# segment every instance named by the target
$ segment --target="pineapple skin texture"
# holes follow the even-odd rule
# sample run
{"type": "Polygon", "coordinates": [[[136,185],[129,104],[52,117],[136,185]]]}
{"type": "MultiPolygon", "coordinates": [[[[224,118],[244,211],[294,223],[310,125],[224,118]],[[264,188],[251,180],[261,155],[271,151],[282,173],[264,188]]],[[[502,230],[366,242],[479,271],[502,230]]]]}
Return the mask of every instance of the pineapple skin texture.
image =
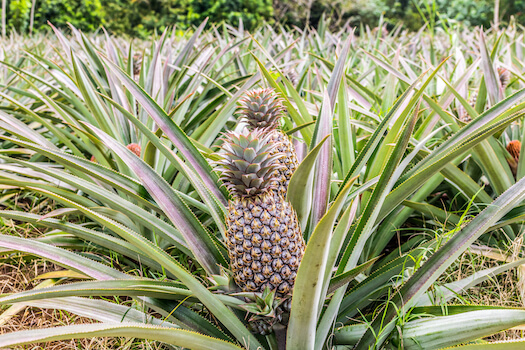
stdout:
{"type": "Polygon", "coordinates": [[[289,203],[284,200],[282,196],[274,193],[269,193],[249,198],[235,198],[229,202],[228,214],[226,218],[227,230],[226,241],[229,253],[231,267],[236,284],[245,292],[262,292],[267,286],[281,296],[289,294],[292,290],[299,265],[304,253],[305,245],[295,212],[289,203]]]}

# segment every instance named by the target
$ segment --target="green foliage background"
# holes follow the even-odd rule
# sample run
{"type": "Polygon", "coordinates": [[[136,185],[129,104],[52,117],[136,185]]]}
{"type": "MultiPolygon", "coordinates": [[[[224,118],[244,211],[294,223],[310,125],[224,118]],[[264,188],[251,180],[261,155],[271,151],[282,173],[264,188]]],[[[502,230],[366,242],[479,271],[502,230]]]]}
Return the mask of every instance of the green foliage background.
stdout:
{"type": "MultiPolygon", "coordinates": [[[[299,0],[216,0],[7,0],[7,12],[8,26],[18,32],[27,32],[29,28],[31,7],[34,1],[35,9],[33,30],[48,30],[48,20],[58,27],[67,27],[67,22],[84,31],[93,31],[103,25],[113,33],[144,37],[152,33],[174,25],[183,29],[199,24],[207,17],[213,23],[225,22],[237,26],[241,18],[245,29],[251,30],[265,22],[303,27],[307,24],[316,27],[323,13],[333,27],[339,27],[346,23],[353,25],[363,24],[376,25],[381,16],[390,27],[401,21],[408,28],[417,31],[428,19],[440,25],[448,25],[460,22],[469,26],[489,26],[494,17],[494,0],[299,0]]],[[[512,14],[520,24],[525,19],[525,0],[504,1],[500,0],[500,17],[503,22],[508,21],[512,14]]]]}
{"type": "MultiPolygon", "coordinates": [[[[438,25],[460,23],[469,26],[480,26],[489,27],[494,17],[495,0],[354,0],[350,1],[340,0],[311,0],[310,12],[302,10],[310,2],[306,0],[293,1],[289,0],[277,1],[280,6],[276,6],[283,22],[289,23],[300,26],[307,21],[315,27],[323,14],[331,20],[332,26],[338,27],[348,22],[353,25],[365,24],[375,28],[381,16],[388,25],[392,26],[402,21],[405,27],[414,30],[419,30],[426,20],[432,18],[438,25]]],[[[504,23],[509,21],[513,15],[520,24],[525,20],[525,0],[500,0],[500,20],[504,23]]]]}
{"type": "MultiPolygon", "coordinates": [[[[273,10],[272,2],[268,0],[125,0],[35,0],[35,17],[34,30],[48,29],[47,21],[58,27],[66,27],[68,23],[84,31],[92,31],[103,25],[112,32],[129,35],[143,37],[155,31],[162,30],[166,27],[175,25],[183,29],[199,24],[207,17],[211,22],[218,23],[223,21],[237,26],[241,17],[245,28],[252,29],[264,22],[272,22],[273,10]]],[[[8,26],[18,32],[28,32],[32,0],[8,0],[7,16],[8,20],[8,26]]]]}

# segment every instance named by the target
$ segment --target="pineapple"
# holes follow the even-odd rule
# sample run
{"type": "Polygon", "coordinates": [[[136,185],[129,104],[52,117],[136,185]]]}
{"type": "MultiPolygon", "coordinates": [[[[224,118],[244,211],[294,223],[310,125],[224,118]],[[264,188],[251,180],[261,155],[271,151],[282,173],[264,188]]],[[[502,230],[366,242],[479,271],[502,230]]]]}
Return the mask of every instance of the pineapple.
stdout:
{"type": "Polygon", "coordinates": [[[260,130],[264,133],[270,135],[270,142],[278,145],[272,153],[283,153],[285,156],[279,159],[280,163],[285,167],[278,171],[277,191],[285,197],[291,176],[298,166],[298,162],[294,147],[288,136],[278,129],[279,125],[279,121],[285,109],[282,102],[273,89],[266,88],[264,89],[256,89],[248,92],[240,101],[238,112],[247,122],[249,130],[260,130]]]}
{"type": "MultiPolygon", "coordinates": [[[[508,85],[510,80],[510,71],[505,68],[501,67],[497,68],[497,72],[501,89],[504,91],[508,85]]],[[[472,121],[471,117],[467,114],[466,109],[459,105],[458,109],[458,115],[460,120],[465,123],[472,121]]],[[[478,96],[478,92],[476,90],[471,96],[468,102],[471,106],[471,107],[475,108],[477,101],[478,96]]],[[[486,106],[485,109],[486,110],[490,107],[486,106]]]]}
{"type": "Polygon", "coordinates": [[[280,180],[277,176],[284,166],[279,162],[283,155],[276,151],[278,145],[273,143],[271,134],[265,134],[261,129],[245,134],[230,133],[225,136],[220,160],[216,162],[221,173],[221,179],[230,191],[232,198],[229,202],[227,219],[227,243],[230,260],[230,266],[236,283],[244,292],[263,292],[267,286],[281,297],[290,293],[293,287],[297,271],[305,249],[305,245],[295,212],[292,207],[276,189],[277,184],[280,180]]]}
{"type": "MultiPolygon", "coordinates": [[[[141,146],[135,143],[131,143],[126,146],[127,149],[131,151],[138,157],[142,156],[141,155],[141,146]]],[[[91,162],[95,162],[96,163],[97,161],[94,155],[92,155],[90,159],[91,162]]]]}
{"type": "Polygon", "coordinates": [[[510,80],[510,72],[508,69],[501,67],[500,66],[497,70],[497,71],[501,86],[503,90],[507,87],[510,80]]]}
{"type": "Polygon", "coordinates": [[[128,149],[134,153],[137,157],[140,157],[141,155],[141,146],[135,143],[131,143],[126,146],[127,148],[128,149]]]}
{"type": "Polygon", "coordinates": [[[509,142],[506,148],[509,153],[512,157],[513,158],[507,159],[507,160],[514,176],[515,177],[516,177],[519,158],[520,156],[521,146],[521,142],[518,140],[514,140],[510,142],[509,142]]]}
{"type": "Polygon", "coordinates": [[[514,140],[510,142],[509,142],[506,148],[507,150],[516,161],[520,160],[519,159],[521,147],[521,142],[518,140],[514,140]]]}

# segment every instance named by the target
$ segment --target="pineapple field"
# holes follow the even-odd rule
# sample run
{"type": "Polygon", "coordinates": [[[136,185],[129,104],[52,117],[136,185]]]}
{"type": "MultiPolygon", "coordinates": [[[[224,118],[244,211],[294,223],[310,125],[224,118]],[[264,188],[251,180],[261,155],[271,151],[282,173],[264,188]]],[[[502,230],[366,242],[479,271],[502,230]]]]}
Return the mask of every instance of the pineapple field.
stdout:
{"type": "Polygon", "coordinates": [[[512,21],[506,28],[472,29],[429,25],[414,33],[397,26],[391,29],[346,26],[335,32],[321,21],[317,30],[266,26],[248,33],[241,26],[203,24],[189,31],[167,30],[145,41],[100,33],[86,34],[74,27],[26,37],[15,34],[0,40],[0,253],[3,279],[27,280],[15,288],[3,282],[0,297],[0,349],[264,349],[268,350],[353,349],[525,349],[525,256],[523,249],[525,213],[525,160],[521,157],[525,135],[525,28],[512,21]],[[15,327],[13,320],[36,309],[76,317],[70,322],[32,322],[15,327]],[[79,339],[107,339],[86,344],[79,339]],[[25,276],[22,265],[32,272],[25,276]]]}

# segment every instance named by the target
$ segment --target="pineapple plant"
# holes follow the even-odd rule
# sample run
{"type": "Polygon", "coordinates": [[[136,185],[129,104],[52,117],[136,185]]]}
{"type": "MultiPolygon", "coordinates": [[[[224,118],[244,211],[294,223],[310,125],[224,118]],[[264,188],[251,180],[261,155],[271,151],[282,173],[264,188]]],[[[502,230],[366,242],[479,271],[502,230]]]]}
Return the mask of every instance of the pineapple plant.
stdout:
{"type": "MultiPolygon", "coordinates": [[[[425,60],[393,71],[384,69],[396,56],[411,63],[425,52],[414,38],[394,30],[389,38],[404,40],[395,52],[385,39],[371,53],[350,49],[371,41],[368,32],[345,42],[344,37],[306,33],[294,48],[295,34],[278,33],[283,40],[267,40],[267,30],[253,35],[282,68],[296,61],[301,72],[301,83],[292,97],[299,110],[288,109],[310,149],[298,178],[312,177],[313,183],[289,198],[297,210],[306,202],[301,214],[308,243],[295,278],[275,286],[271,284],[290,270],[290,261],[272,255],[272,249],[283,251],[283,233],[263,240],[273,221],[264,226],[260,216],[286,220],[282,212],[290,211],[289,224],[283,226],[301,240],[294,213],[284,199],[286,151],[272,139],[284,109],[273,91],[247,94],[244,112],[252,117],[250,142],[257,139],[257,152],[235,145],[230,153],[230,203],[208,161],[209,147],[216,144],[219,131],[229,127],[230,111],[239,94],[254,83],[247,77],[262,72],[272,87],[281,83],[265,68],[274,66],[254,59],[252,38],[236,31],[223,33],[239,50],[224,50],[222,32],[196,32],[191,42],[168,33],[144,51],[144,72],[163,67],[134,81],[126,42],[87,36],[72,28],[74,49],[61,53],[59,45],[44,45],[43,61],[7,56],[2,73],[8,73],[10,89],[4,89],[1,114],[3,147],[1,177],[3,207],[0,218],[51,228],[50,233],[35,239],[0,234],[0,244],[6,256],[31,254],[91,277],[88,281],[68,283],[62,277],[55,286],[2,296],[0,306],[18,303],[65,310],[100,322],[0,335],[0,348],[12,348],[21,343],[99,336],[129,336],[156,340],[175,347],[198,349],[304,349],[321,348],[390,349],[394,347],[434,349],[461,344],[525,322],[525,311],[450,305],[452,294],[433,308],[435,291],[456,288],[439,277],[477,237],[487,247],[512,236],[522,211],[514,210],[525,198],[525,179],[515,182],[491,155],[491,147],[519,138],[522,132],[502,131],[522,114],[525,91],[500,100],[500,104],[465,126],[448,117],[455,107],[447,103],[455,86],[452,80],[442,92],[432,86],[436,73],[448,81],[457,75],[459,58],[467,63],[463,91],[477,92],[481,77],[476,40],[458,41],[444,50],[436,47],[437,56],[453,54],[454,63],[434,68],[425,60]],[[19,193],[57,202],[58,210],[51,214],[14,210],[19,193]],[[474,197],[469,216],[486,209],[468,222],[444,214],[442,207],[459,210],[474,197]],[[403,77],[409,66],[416,76],[431,68],[435,72],[407,90],[406,83],[414,82],[413,75],[403,77]],[[237,282],[220,274],[232,263],[242,264],[237,282]],[[130,142],[146,145],[139,158],[123,147],[130,142]],[[233,281],[246,290],[257,277],[261,291],[237,293],[233,281]],[[271,262],[263,267],[256,250],[269,249],[271,262]],[[433,200],[443,189],[458,204],[433,200]],[[223,258],[228,248],[238,249],[236,262],[223,258]],[[294,294],[291,304],[277,291],[286,287],[294,294]],[[214,89],[195,68],[223,86],[214,89]],[[414,113],[423,96],[431,107],[414,113]],[[97,155],[103,166],[84,159],[90,153],[97,155]],[[414,242],[391,250],[398,238],[414,242]],[[272,274],[268,280],[254,274],[254,268],[272,274]],[[317,224],[307,222],[313,211],[322,218],[317,224]],[[418,155],[422,146],[431,151],[423,160],[418,155]],[[329,148],[319,142],[331,133],[329,148]],[[326,208],[312,207],[318,201],[328,201],[326,208]],[[96,148],[86,133],[101,140],[96,148]],[[427,239],[429,229],[437,232],[436,239],[427,239]],[[177,56],[187,69],[176,69],[177,56]],[[423,310],[410,307],[424,300],[423,310]],[[480,142],[502,134],[488,145],[480,142]],[[412,44],[413,57],[403,55],[412,44]],[[230,63],[242,60],[244,70],[230,63]],[[469,153],[478,153],[479,167],[469,153]],[[492,186],[479,186],[486,178],[492,186]],[[261,246],[253,248],[254,235],[261,246]],[[284,264],[276,273],[272,265],[284,264]],[[122,294],[127,305],[118,305],[122,294]],[[449,305],[443,315],[443,301],[449,305]]],[[[492,63],[484,57],[486,67],[508,61],[509,36],[502,36],[492,63]]],[[[521,84],[510,84],[505,92],[515,94],[521,84]]],[[[522,264],[521,260],[497,267],[505,269],[522,264]]],[[[493,83],[487,94],[498,94],[493,83]]]]}
{"type": "Polygon", "coordinates": [[[277,188],[278,192],[285,196],[291,176],[298,166],[298,161],[293,144],[288,136],[279,129],[279,121],[285,110],[282,100],[272,88],[261,88],[249,91],[240,101],[238,112],[247,124],[249,130],[260,130],[265,134],[270,135],[270,142],[277,145],[272,153],[281,153],[285,155],[278,160],[284,166],[278,172],[277,188]]]}
{"type": "Polygon", "coordinates": [[[280,161],[285,155],[277,151],[278,144],[272,142],[274,136],[261,130],[243,134],[231,133],[226,134],[222,147],[221,160],[217,161],[222,180],[230,191],[232,198],[229,202],[227,219],[227,243],[231,268],[236,283],[244,292],[263,292],[267,287],[282,296],[290,293],[293,287],[297,271],[305,249],[305,245],[296,215],[290,203],[285,200],[281,193],[276,191],[277,183],[282,180],[276,176],[285,167],[280,161]]]}

